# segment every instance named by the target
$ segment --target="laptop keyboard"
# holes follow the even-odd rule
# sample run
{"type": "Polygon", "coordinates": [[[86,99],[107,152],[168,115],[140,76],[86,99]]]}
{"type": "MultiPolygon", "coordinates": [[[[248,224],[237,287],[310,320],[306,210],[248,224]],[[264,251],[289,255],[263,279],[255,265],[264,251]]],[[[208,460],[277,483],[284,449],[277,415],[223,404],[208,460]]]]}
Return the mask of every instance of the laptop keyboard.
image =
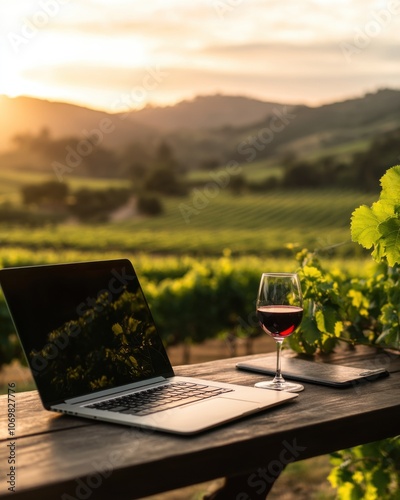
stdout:
{"type": "Polygon", "coordinates": [[[232,391],[232,389],[220,388],[194,383],[186,382],[175,382],[149,389],[97,403],[86,406],[87,408],[91,408],[140,416],[144,416],[153,413],[173,408],[232,391]]]}

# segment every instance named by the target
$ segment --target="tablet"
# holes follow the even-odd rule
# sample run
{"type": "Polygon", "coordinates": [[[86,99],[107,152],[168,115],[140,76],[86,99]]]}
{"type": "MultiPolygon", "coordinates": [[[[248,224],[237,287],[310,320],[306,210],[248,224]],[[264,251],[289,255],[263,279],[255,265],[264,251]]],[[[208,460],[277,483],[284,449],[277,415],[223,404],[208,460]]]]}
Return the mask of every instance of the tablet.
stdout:
{"type": "MultiPolygon", "coordinates": [[[[303,360],[304,359],[294,358],[282,357],[282,374],[283,378],[335,387],[346,387],[351,386],[357,383],[374,381],[382,377],[388,376],[389,372],[385,368],[372,369],[361,368],[303,360]]],[[[247,361],[239,362],[235,366],[239,369],[274,376],[276,369],[276,357],[272,356],[267,356],[247,361]]]]}

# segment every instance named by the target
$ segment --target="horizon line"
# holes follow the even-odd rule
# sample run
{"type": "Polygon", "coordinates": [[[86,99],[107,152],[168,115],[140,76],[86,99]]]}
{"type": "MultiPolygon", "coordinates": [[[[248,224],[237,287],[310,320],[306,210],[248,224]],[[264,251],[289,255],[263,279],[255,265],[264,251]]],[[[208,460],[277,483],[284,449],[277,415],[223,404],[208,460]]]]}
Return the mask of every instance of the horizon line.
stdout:
{"type": "MultiPolygon", "coordinates": [[[[322,101],[318,104],[311,104],[304,102],[284,102],[280,101],[266,100],[256,97],[243,94],[226,94],[219,92],[211,94],[198,94],[192,97],[184,98],[174,103],[165,104],[150,102],[139,108],[130,110],[132,112],[138,112],[147,109],[163,109],[172,108],[180,104],[193,102],[199,98],[221,97],[234,98],[241,98],[268,104],[299,106],[306,106],[312,108],[317,108],[326,105],[334,104],[362,98],[372,94],[376,94],[383,91],[400,91],[400,88],[386,87],[380,87],[372,91],[365,91],[355,95],[350,95],[342,99],[329,101],[322,101]]],[[[35,95],[24,94],[13,96],[0,93],[0,98],[16,99],[21,98],[30,99],[57,104],[63,104],[77,107],[97,112],[102,112],[111,115],[117,115],[122,112],[112,111],[107,108],[95,107],[75,101],[63,100],[34,96],[35,95]]]]}

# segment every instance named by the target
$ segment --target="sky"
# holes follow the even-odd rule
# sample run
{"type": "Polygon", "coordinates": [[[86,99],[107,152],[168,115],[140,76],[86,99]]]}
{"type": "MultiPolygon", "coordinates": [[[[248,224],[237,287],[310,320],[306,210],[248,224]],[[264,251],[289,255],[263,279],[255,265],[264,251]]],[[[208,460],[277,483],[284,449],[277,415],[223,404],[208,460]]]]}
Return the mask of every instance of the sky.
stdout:
{"type": "Polygon", "coordinates": [[[72,103],[109,111],[133,110],[149,105],[168,105],[200,95],[222,94],[248,96],[266,101],[315,105],[356,97],[381,88],[400,88],[400,0],[74,0],[0,0],[0,93],[13,97],[23,95],[72,103]]]}

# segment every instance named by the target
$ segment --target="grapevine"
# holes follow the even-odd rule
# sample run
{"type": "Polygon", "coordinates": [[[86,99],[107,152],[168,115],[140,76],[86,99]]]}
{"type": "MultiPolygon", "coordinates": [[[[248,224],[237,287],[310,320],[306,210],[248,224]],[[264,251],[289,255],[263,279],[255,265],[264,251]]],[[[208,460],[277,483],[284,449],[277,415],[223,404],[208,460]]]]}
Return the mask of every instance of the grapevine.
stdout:
{"type": "MultiPolygon", "coordinates": [[[[400,298],[400,166],[395,166],[388,170],[381,180],[381,191],[379,200],[370,207],[363,205],[353,212],[351,223],[351,232],[353,240],[368,249],[372,249],[372,257],[380,264],[378,273],[366,282],[368,292],[368,307],[370,316],[375,318],[376,332],[372,332],[371,340],[400,348],[400,314],[399,310],[400,298]]],[[[338,498],[345,500],[364,498],[371,500],[398,500],[400,496],[400,436],[392,438],[342,451],[331,455],[332,470],[329,479],[332,485],[337,488],[338,498]]]]}

